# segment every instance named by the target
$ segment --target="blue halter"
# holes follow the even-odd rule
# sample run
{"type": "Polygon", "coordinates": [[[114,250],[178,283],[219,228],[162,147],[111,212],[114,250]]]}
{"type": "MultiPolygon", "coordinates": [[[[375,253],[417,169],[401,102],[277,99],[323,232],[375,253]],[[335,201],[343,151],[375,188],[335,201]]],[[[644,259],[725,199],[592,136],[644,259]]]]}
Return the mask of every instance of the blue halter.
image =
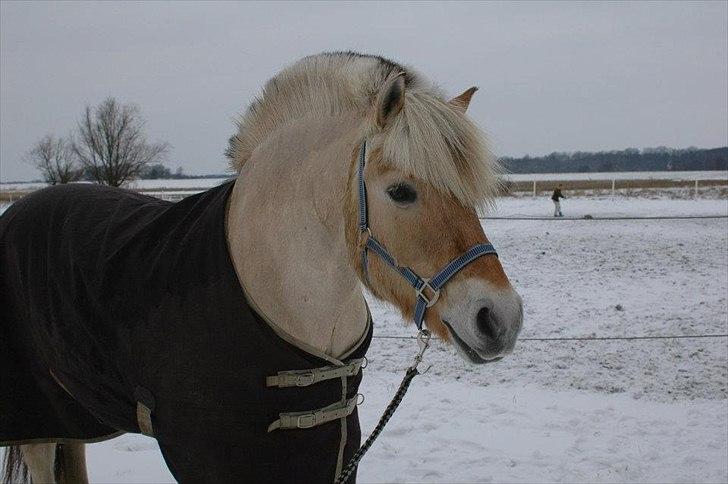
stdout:
{"type": "Polygon", "coordinates": [[[421,332],[426,309],[435,304],[439,297],[440,290],[456,273],[481,256],[492,254],[498,256],[492,244],[477,244],[449,263],[432,278],[422,278],[409,268],[399,266],[394,258],[387,251],[381,243],[372,235],[368,220],[367,197],[364,175],[364,169],[366,161],[366,141],[363,141],[360,151],[358,167],[359,201],[359,228],[362,234],[366,233],[367,241],[362,253],[362,261],[364,271],[368,279],[368,251],[370,250],[380,257],[384,262],[399,273],[414,288],[417,300],[415,309],[414,320],[417,327],[421,332]]]}

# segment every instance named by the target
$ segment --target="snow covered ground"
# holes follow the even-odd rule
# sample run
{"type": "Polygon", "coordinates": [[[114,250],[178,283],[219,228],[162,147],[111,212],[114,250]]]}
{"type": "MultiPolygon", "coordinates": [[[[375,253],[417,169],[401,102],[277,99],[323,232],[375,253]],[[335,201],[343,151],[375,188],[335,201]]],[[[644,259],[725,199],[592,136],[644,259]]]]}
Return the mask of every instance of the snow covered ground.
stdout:
{"type": "MultiPolygon", "coordinates": [[[[692,401],[687,404],[671,404],[632,399],[623,395],[606,395],[575,391],[552,391],[531,385],[478,387],[465,382],[435,377],[431,372],[417,378],[397,413],[360,465],[358,482],[656,482],[726,482],[726,401],[692,401]]],[[[139,435],[125,435],[114,440],[88,446],[90,478],[94,482],[175,482],[164,466],[155,440],[139,435]]],[[[359,409],[365,432],[370,431],[399,383],[399,374],[386,372],[381,374],[370,371],[366,376],[366,401],[359,409]]]]}
{"type": "MultiPolygon", "coordinates": [[[[416,378],[402,405],[360,466],[359,482],[728,482],[728,338],[614,341],[519,341],[514,354],[496,363],[477,367],[469,365],[442,343],[436,341],[425,357],[431,371],[416,378]]],[[[656,220],[582,220],[582,216],[728,215],[728,199],[686,200],[600,197],[566,199],[562,207],[569,220],[530,220],[484,219],[485,232],[496,247],[506,271],[524,299],[525,320],[522,338],[546,337],[728,334],[728,219],[656,220]]],[[[128,435],[88,447],[90,477],[95,482],[171,482],[155,441],[138,435],[128,435]]],[[[366,399],[360,408],[365,436],[373,428],[417,349],[412,339],[375,338],[372,344],[362,389],[366,399]]],[[[553,207],[546,197],[503,198],[489,216],[549,217],[553,207]]],[[[370,299],[376,336],[410,336],[415,334],[389,306],[370,299]]]]}
{"type": "MultiPolygon", "coordinates": [[[[145,190],[168,189],[207,189],[219,185],[230,178],[200,178],[178,179],[150,179],[136,180],[129,183],[126,187],[132,189],[145,190]]],[[[33,190],[45,187],[47,184],[40,182],[15,182],[13,183],[0,183],[0,190],[33,190]]]]}
{"type": "MultiPolygon", "coordinates": [[[[728,198],[717,199],[713,198],[681,199],[658,197],[627,197],[618,195],[613,199],[608,195],[570,198],[561,201],[562,211],[566,218],[582,218],[587,215],[595,217],[630,217],[679,216],[728,216],[728,198]]],[[[484,217],[552,217],[554,208],[549,195],[512,197],[499,198],[495,208],[484,213],[484,217]]],[[[635,229],[634,223],[627,223],[626,230],[635,229]]],[[[518,224],[519,228],[533,226],[518,224]]],[[[601,227],[611,227],[615,224],[609,224],[601,227]]],[[[584,224],[577,227],[586,227],[584,224]]],[[[678,228],[684,225],[678,224],[678,228]]],[[[549,227],[549,225],[539,227],[549,227]]]]}

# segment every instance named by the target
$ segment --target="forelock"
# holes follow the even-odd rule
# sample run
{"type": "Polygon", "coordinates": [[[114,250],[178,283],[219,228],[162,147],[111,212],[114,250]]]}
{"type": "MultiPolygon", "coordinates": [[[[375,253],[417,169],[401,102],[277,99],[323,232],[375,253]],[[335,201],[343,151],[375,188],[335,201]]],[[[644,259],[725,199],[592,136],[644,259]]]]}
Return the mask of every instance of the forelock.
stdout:
{"type": "Polygon", "coordinates": [[[444,100],[438,92],[416,91],[406,91],[404,108],[386,129],[376,136],[381,145],[382,162],[390,164],[407,175],[420,180],[441,192],[451,194],[465,206],[482,207],[491,204],[500,189],[500,166],[488,148],[483,133],[467,116],[444,100]]]}

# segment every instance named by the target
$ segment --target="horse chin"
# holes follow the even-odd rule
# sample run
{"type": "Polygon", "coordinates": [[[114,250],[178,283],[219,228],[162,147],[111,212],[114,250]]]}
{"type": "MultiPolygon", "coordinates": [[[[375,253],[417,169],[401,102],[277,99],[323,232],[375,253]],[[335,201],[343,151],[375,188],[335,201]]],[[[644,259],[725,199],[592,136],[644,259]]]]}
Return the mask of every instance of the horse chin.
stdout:
{"type": "Polygon", "coordinates": [[[448,321],[442,320],[442,321],[449,331],[456,346],[459,351],[464,357],[467,360],[474,364],[482,364],[491,363],[502,359],[501,355],[490,358],[481,356],[478,352],[465,342],[456,332],[448,321]]]}

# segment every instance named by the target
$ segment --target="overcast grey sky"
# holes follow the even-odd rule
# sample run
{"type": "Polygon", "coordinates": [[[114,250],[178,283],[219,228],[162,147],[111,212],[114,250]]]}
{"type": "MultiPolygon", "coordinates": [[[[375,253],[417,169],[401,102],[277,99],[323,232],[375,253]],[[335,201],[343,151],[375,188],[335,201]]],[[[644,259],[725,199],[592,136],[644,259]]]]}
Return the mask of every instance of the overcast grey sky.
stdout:
{"type": "Polygon", "coordinates": [[[140,105],[152,139],[171,142],[170,168],[181,166],[189,173],[221,173],[227,168],[223,152],[234,129],[233,120],[271,75],[298,58],[321,51],[351,49],[382,55],[415,67],[455,95],[473,84],[481,87],[471,106],[470,113],[489,134],[497,155],[542,154],[557,151],[613,149],[664,145],[675,147],[728,145],[728,2],[610,3],[323,3],[66,3],[1,1],[0,6],[0,181],[38,178],[38,173],[20,160],[33,142],[47,133],[65,135],[73,128],[86,104],[96,104],[108,96],[140,105]]]}

